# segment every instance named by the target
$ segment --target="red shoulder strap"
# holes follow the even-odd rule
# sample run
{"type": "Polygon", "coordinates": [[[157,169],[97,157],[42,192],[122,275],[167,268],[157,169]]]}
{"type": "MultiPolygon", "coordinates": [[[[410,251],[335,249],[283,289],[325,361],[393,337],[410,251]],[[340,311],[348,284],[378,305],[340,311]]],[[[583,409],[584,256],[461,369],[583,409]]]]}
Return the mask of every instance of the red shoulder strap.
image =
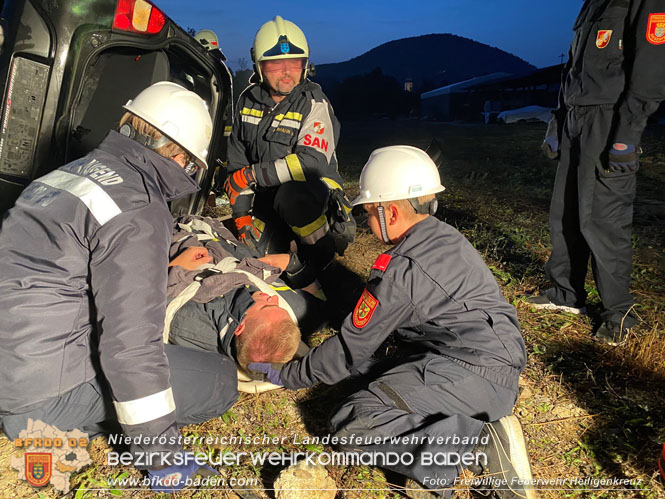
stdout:
{"type": "Polygon", "coordinates": [[[384,253],[384,254],[379,255],[371,268],[373,269],[377,269],[382,271],[385,272],[392,257],[388,254],[384,253]]]}

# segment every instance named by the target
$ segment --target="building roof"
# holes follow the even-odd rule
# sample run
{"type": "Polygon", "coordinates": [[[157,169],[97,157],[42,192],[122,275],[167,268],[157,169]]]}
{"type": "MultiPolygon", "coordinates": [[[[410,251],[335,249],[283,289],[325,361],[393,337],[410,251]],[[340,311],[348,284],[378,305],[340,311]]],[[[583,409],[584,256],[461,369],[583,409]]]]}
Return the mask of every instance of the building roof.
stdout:
{"type": "Polygon", "coordinates": [[[526,74],[512,75],[511,77],[494,81],[484,82],[478,85],[474,85],[474,90],[501,89],[515,89],[546,84],[560,84],[563,64],[560,64],[535,70],[526,74]]]}
{"type": "Polygon", "coordinates": [[[435,96],[469,90],[481,90],[517,88],[555,83],[555,84],[560,82],[563,65],[559,64],[520,74],[513,74],[501,72],[493,73],[455,83],[421,94],[421,99],[426,99],[435,96]]]}
{"type": "Polygon", "coordinates": [[[441,95],[453,93],[472,87],[513,76],[511,73],[500,72],[496,72],[458,82],[426,92],[421,94],[421,99],[425,99],[441,95]]]}

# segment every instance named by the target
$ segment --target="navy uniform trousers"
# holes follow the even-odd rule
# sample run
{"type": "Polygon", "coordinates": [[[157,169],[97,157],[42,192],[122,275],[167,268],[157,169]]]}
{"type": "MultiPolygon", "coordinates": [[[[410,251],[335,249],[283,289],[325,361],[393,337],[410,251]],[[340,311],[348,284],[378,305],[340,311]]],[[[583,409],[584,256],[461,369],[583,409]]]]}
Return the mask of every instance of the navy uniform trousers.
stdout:
{"type": "Polygon", "coordinates": [[[329,223],[321,217],[327,217],[329,191],[323,182],[317,179],[312,181],[302,182],[287,182],[277,187],[257,192],[254,200],[253,215],[265,224],[261,229],[262,233],[257,246],[261,254],[290,252],[290,242],[295,239],[298,254],[302,267],[293,273],[287,272],[285,276],[292,288],[299,288],[310,284],[332,260],[336,250],[335,241],[329,229],[329,223]],[[297,234],[294,230],[303,232],[303,234],[297,234]]]}
{"type": "MultiPolygon", "coordinates": [[[[225,355],[171,345],[164,345],[170,368],[170,381],[176,407],[176,422],[180,425],[200,423],[221,415],[233,405],[237,399],[237,374],[235,362],[225,355]]],[[[91,437],[100,433],[121,432],[108,386],[104,380],[93,379],[59,396],[49,400],[40,407],[23,414],[2,415],[2,424],[5,434],[12,440],[18,437],[19,433],[27,427],[28,419],[40,420],[63,431],[78,429],[87,433],[91,437]]]]}
{"type": "Polygon", "coordinates": [[[610,171],[606,154],[614,114],[613,105],[574,107],[569,109],[563,129],[560,150],[561,154],[553,190],[550,211],[550,224],[552,252],[544,270],[554,287],[547,292],[549,300],[562,305],[584,305],[586,297],[584,284],[590,255],[593,274],[603,306],[602,321],[609,320],[629,328],[636,323],[634,316],[629,313],[634,301],[629,291],[632,263],[632,223],[638,161],[623,170],[610,171]]]}
{"type": "MultiPolygon", "coordinates": [[[[478,437],[485,422],[494,421],[511,413],[517,398],[515,370],[509,366],[490,369],[475,366],[434,353],[421,353],[398,360],[391,359],[386,364],[394,364],[366,387],[344,400],[330,418],[331,429],[338,438],[362,438],[363,444],[341,444],[342,450],[360,452],[394,452],[406,458],[394,465],[380,466],[415,479],[429,488],[444,488],[452,485],[464,466],[455,463],[457,456],[472,452],[475,444],[463,442],[478,437]],[[364,438],[382,437],[387,435],[405,438],[398,443],[387,440],[387,444],[364,444],[364,438]],[[428,465],[425,459],[427,452],[441,463],[446,459],[449,464],[428,465]],[[440,437],[445,443],[440,443],[435,440],[440,437]],[[455,443],[454,437],[461,440],[455,443]]],[[[376,366],[363,365],[352,375],[365,377],[368,371],[382,371],[383,363],[376,366]]]]}

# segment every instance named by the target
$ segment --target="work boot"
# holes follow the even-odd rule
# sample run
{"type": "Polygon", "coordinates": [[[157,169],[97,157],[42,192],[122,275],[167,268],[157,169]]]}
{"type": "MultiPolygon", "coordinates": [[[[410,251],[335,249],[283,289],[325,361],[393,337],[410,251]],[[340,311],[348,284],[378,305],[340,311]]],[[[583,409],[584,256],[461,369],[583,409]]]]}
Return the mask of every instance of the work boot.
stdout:
{"type": "Polygon", "coordinates": [[[527,297],[523,300],[535,309],[547,310],[562,311],[578,315],[586,313],[586,307],[583,305],[576,305],[570,306],[557,304],[553,302],[545,295],[534,296],[527,297]]]}
{"type": "Polygon", "coordinates": [[[514,498],[535,498],[532,481],[532,477],[528,455],[525,442],[520,423],[513,414],[496,421],[485,424],[479,436],[479,443],[473,450],[473,455],[485,454],[488,464],[479,466],[473,465],[468,468],[477,476],[490,477],[493,484],[493,496],[503,499],[514,498]]]}
{"type": "Polygon", "coordinates": [[[621,327],[621,324],[611,321],[604,321],[597,330],[595,334],[595,338],[603,342],[612,346],[616,346],[621,344],[626,341],[627,338],[631,331],[631,328],[621,327]]]}
{"type": "Polygon", "coordinates": [[[324,292],[319,281],[315,280],[310,284],[301,288],[303,292],[304,291],[309,293],[323,302],[327,301],[327,297],[324,292]]]}
{"type": "Polygon", "coordinates": [[[334,258],[335,251],[334,246],[334,240],[330,234],[327,234],[314,244],[310,244],[300,243],[297,248],[297,258],[299,265],[291,269],[287,267],[284,280],[294,289],[301,289],[312,284],[323,271],[330,265],[334,258]]]}

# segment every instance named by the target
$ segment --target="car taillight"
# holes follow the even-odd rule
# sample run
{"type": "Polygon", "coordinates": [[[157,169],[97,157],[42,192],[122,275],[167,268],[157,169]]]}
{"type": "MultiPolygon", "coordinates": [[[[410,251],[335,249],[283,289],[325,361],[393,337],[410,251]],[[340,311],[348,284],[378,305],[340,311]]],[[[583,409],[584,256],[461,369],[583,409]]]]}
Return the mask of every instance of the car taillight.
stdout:
{"type": "Polygon", "coordinates": [[[154,34],[159,33],[164,26],[166,21],[166,15],[149,2],[145,0],[118,0],[113,23],[113,29],[143,34],[154,34]]]}

